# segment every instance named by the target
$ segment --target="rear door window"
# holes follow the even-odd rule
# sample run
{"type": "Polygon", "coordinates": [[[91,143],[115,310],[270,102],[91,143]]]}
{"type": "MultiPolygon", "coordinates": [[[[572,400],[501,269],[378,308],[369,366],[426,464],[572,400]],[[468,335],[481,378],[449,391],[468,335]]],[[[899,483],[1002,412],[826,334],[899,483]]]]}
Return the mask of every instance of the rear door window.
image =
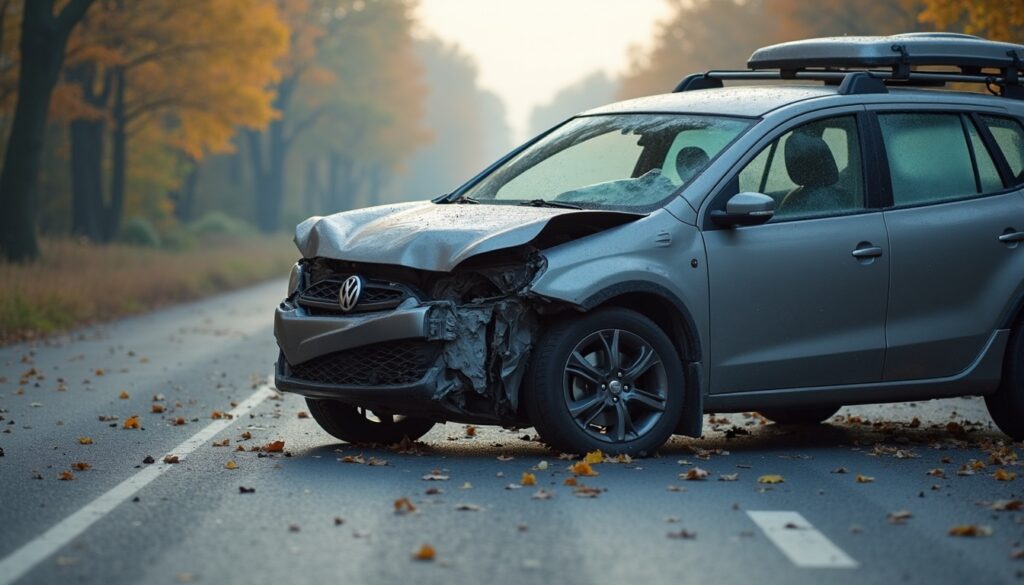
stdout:
{"type": "Polygon", "coordinates": [[[965,130],[960,114],[904,113],[891,113],[878,116],[891,176],[893,201],[896,206],[919,205],[963,198],[980,193],[965,130]]]}
{"type": "Polygon", "coordinates": [[[1024,182],[1024,130],[1018,121],[1006,118],[991,116],[981,116],[982,121],[990,132],[1007,162],[1011,172],[1015,179],[1013,183],[1018,184],[1024,182]]]}

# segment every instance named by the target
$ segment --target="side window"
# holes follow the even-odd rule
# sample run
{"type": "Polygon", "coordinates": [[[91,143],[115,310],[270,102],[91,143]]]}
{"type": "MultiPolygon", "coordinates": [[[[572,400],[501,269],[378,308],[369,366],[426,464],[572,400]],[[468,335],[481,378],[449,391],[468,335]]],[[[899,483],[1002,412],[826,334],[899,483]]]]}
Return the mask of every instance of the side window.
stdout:
{"type": "Polygon", "coordinates": [[[975,129],[965,127],[960,114],[906,113],[878,115],[890,171],[894,205],[899,206],[941,202],[973,196],[1002,188],[990,156],[979,139],[971,137],[978,166],[976,170],[967,136],[975,129]]]}
{"type": "Polygon", "coordinates": [[[764,193],[774,198],[777,204],[775,219],[794,219],[842,214],[864,209],[865,205],[861,152],[855,116],[844,116],[809,123],[788,132],[766,147],[741,171],[738,178],[739,190],[764,193]]]}
{"type": "Polygon", "coordinates": [[[981,193],[993,193],[1003,189],[1003,183],[992,157],[973,122],[966,120],[971,147],[976,162],[978,187],[981,193]]]}
{"type": "Polygon", "coordinates": [[[1017,184],[1024,182],[1024,132],[1019,122],[1011,119],[989,116],[981,116],[982,120],[991,133],[1008,164],[1017,184]]]}

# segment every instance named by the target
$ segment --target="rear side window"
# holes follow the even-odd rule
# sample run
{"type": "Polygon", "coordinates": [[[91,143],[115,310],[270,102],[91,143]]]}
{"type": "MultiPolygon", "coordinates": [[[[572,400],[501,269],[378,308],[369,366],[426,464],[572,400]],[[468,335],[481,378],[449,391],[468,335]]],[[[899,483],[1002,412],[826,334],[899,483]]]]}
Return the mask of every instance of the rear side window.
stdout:
{"type": "Polygon", "coordinates": [[[987,127],[1005,158],[1012,173],[1015,178],[1014,183],[1018,184],[1024,181],[1024,132],[1019,122],[1011,119],[989,116],[981,116],[982,120],[987,127]]]}
{"type": "Polygon", "coordinates": [[[962,198],[978,194],[981,190],[978,184],[965,130],[959,114],[897,113],[878,115],[890,171],[895,206],[915,205],[962,198]]]}

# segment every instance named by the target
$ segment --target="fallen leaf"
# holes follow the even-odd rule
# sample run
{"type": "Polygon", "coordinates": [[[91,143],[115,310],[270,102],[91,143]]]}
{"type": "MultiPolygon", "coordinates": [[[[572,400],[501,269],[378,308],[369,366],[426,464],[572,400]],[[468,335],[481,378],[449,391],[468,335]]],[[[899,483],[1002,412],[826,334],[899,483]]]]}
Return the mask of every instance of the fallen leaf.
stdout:
{"type": "Polygon", "coordinates": [[[737,481],[739,477],[739,473],[734,473],[730,474],[723,474],[719,475],[718,480],[721,481],[737,481]]]}
{"type": "Polygon", "coordinates": [[[407,497],[403,497],[394,501],[394,510],[396,514],[405,514],[415,512],[417,508],[407,497]]]}
{"type": "Polygon", "coordinates": [[[456,505],[455,509],[458,511],[481,511],[484,509],[480,506],[475,504],[467,503],[461,503],[456,505]]]}
{"type": "Polygon", "coordinates": [[[680,474],[680,478],[689,481],[701,480],[705,480],[709,476],[709,472],[701,468],[697,467],[693,467],[684,474],[680,474]]]}
{"type": "Polygon", "coordinates": [[[496,457],[497,460],[502,462],[506,462],[510,461],[514,459],[514,457],[509,455],[502,454],[496,457]]]}
{"type": "Polygon", "coordinates": [[[576,486],[578,482],[576,478],[577,477],[567,477],[563,482],[564,485],[569,486],[576,486]]]}
{"type": "Polygon", "coordinates": [[[462,486],[461,485],[459,489],[473,489],[473,485],[469,482],[464,482],[462,486]]]}
{"type": "Polygon", "coordinates": [[[999,481],[1013,481],[1016,477],[1016,472],[1008,472],[1001,468],[996,470],[993,474],[993,478],[999,481]]]}
{"type": "Polygon", "coordinates": [[[950,536],[965,537],[980,537],[992,535],[992,530],[990,527],[971,524],[959,524],[950,528],[948,533],[950,536]]]}
{"type": "Polygon", "coordinates": [[[278,441],[273,441],[263,446],[263,451],[267,453],[278,453],[284,451],[285,442],[282,440],[276,440],[278,441]]]}
{"type": "Polygon", "coordinates": [[[70,471],[63,471],[58,474],[58,479],[64,481],[70,481],[75,479],[74,474],[70,471]]]}
{"type": "Polygon", "coordinates": [[[426,489],[424,493],[427,495],[439,495],[444,493],[445,492],[441,489],[436,487],[430,487],[426,489]]]}
{"type": "Polygon", "coordinates": [[[304,411],[298,411],[297,416],[297,418],[302,419],[308,419],[310,416],[308,412],[304,411]]]}
{"type": "Polygon", "coordinates": [[[385,466],[389,465],[388,460],[380,459],[375,457],[371,457],[371,458],[367,460],[367,466],[385,466]]]}
{"type": "Polygon", "coordinates": [[[763,475],[758,478],[757,482],[763,484],[775,484],[784,483],[784,479],[781,475],[773,474],[766,474],[768,475],[763,475]]]}
{"type": "Polygon", "coordinates": [[[593,451],[586,454],[583,460],[585,463],[592,464],[600,463],[604,461],[605,456],[600,449],[593,451]]]}
{"type": "Polygon", "coordinates": [[[856,483],[870,483],[874,482],[875,478],[874,477],[858,474],[856,477],[856,483]]]}
{"type": "Polygon", "coordinates": [[[78,461],[72,464],[72,469],[79,471],[85,471],[91,469],[91,464],[83,461],[78,461]]]}
{"type": "Polygon", "coordinates": [[[242,440],[248,440],[252,438],[252,434],[248,431],[243,431],[240,436],[242,440]]]}
{"type": "Polygon", "coordinates": [[[238,464],[233,460],[229,460],[225,463],[224,467],[229,470],[233,470],[238,468],[238,464]]]}
{"type": "Polygon", "coordinates": [[[570,472],[578,476],[587,476],[589,477],[596,476],[599,474],[591,468],[591,464],[585,461],[579,461],[569,467],[570,472]]]}
{"type": "Polygon", "coordinates": [[[251,487],[239,486],[239,490],[240,494],[248,494],[255,493],[255,488],[251,487]]]}
{"type": "Polygon", "coordinates": [[[595,488],[587,486],[580,484],[574,488],[573,493],[576,497],[587,498],[596,498],[601,492],[600,488],[595,488]]]}
{"type": "Polygon", "coordinates": [[[465,435],[468,437],[475,437],[477,434],[477,429],[476,427],[471,425],[467,425],[465,428],[465,435]]]}
{"type": "Polygon", "coordinates": [[[998,500],[992,503],[989,507],[991,510],[1000,511],[1017,511],[1024,508],[1024,501],[1017,499],[1013,499],[1009,500],[998,500]]]}
{"type": "Polygon", "coordinates": [[[520,482],[521,486],[532,486],[536,485],[536,477],[534,474],[527,472],[523,472],[520,482]]]}
{"type": "Polygon", "coordinates": [[[179,463],[179,458],[177,455],[169,454],[162,459],[165,464],[174,464],[179,463]]]}
{"type": "Polygon", "coordinates": [[[427,481],[447,481],[451,478],[449,476],[444,474],[440,470],[436,469],[427,474],[423,475],[420,479],[427,481]]]}
{"type": "Polygon", "coordinates": [[[229,446],[229,440],[230,439],[226,438],[220,441],[214,441],[212,445],[214,447],[225,447],[229,446]]]}
{"type": "Polygon", "coordinates": [[[151,412],[153,413],[157,413],[157,414],[165,412],[165,407],[163,404],[157,403],[153,403],[151,406],[151,412]]]}
{"type": "Polygon", "coordinates": [[[145,464],[151,464],[155,463],[155,459],[151,456],[147,455],[143,460],[142,463],[145,464]]]}
{"type": "Polygon", "coordinates": [[[130,398],[129,392],[125,391],[121,391],[119,395],[119,399],[126,400],[130,398]]]}
{"type": "Polygon", "coordinates": [[[547,461],[542,460],[534,467],[538,470],[543,471],[548,469],[549,465],[547,461]]]}
{"type": "Polygon", "coordinates": [[[175,426],[182,426],[187,424],[186,418],[182,417],[178,417],[174,419],[173,424],[175,426]]]}
{"type": "Polygon", "coordinates": [[[211,419],[215,420],[219,420],[224,418],[223,412],[215,410],[211,412],[211,419]]]}
{"type": "Polygon", "coordinates": [[[78,441],[81,445],[92,445],[93,443],[93,439],[89,437],[80,437],[79,436],[78,441]]]}
{"type": "Polygon", "coordinates": [[[542,488],[532,494],[531,499],[540,500],[549,500],[553,498],[553,493],[542,488]]]}
{"type": "Polygon", "coordinates": [[[423,544],[413,555],[413,560],[420,561],[434,561],[436,557],[436,551],[430,544],[423,544]]]}
{"type": "Polygon", "coordinates": [[[925,473],[927,475],[940,478],[946,478],[944,469],[938,468],[934,468],[925,473]]]}
{"type": "Polygon", "coordinates": [[[887,515],[887,519],[889,523],[894,524],[905,524],[907,520],[913,517],[912,513],[908,511],[904,510],[899,511],[891,512],[887,515]]]}
{"type": "Polygon", "coordinates": [[[848,473],[848,469],[845,467],[839,467],[837,468],[833,469],[829,472],[831,473],[836,474],[844,474],[848,473]]]}
{"type": "Polygon", "coordinates": [[[141,427],[138,415],[133,415],[124,420],[123,425],[122,425],[124,429],[140,429],[141,427]]]}
{"type": "Polygon", "coordinates": [[[696,539],[696,533],[683,529],[681,530],[667,533],[667,537],[674,539],[682,539],[691,540],[696,539]]]}

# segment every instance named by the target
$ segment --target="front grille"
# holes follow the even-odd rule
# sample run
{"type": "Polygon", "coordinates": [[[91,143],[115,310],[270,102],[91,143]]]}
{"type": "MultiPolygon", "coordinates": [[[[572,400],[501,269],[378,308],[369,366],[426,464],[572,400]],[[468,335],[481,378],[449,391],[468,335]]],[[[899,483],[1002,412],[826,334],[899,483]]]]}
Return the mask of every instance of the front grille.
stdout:
{"type": "MultiPolygon", "coordinates": [[[[393,309],[412,294],[409,290],[398,284],[375,281],[364,281],[363,291],[358,304],[349,312],[354,313],[385,310],[393,309]]],[[[340,313],[339,300],[339,291],[344,279],[331,278],[315,282],[301,292],[297,302],[305,308],[332,313],[340,313]]]]}
{"type": "Polygon", "coordinates": [[[365,386],[400,385],[415,383],[422,379],[436,359],[440,348],[438,344],[424,341],[397,341],[399,342],[380,343],[329,354],[295,365],[289,365],[291,377],[315,383],[338,385],[365,386]]]}

